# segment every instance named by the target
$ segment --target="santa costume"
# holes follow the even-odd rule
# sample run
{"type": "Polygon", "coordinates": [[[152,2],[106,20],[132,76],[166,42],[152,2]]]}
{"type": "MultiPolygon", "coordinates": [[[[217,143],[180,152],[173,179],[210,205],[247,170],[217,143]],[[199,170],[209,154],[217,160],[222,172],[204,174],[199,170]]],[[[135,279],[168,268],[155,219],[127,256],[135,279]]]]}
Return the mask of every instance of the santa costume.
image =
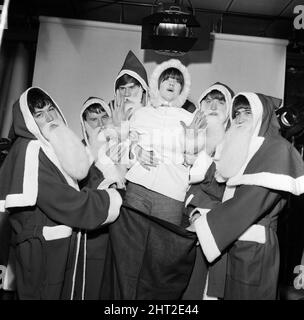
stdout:
{"type": "MultiPolygon", "coordinates": [[[[271,97],[261,94],[244,92],[234,96],[232,103],[240,95],[245,96],[249,102],[252,113],[254,130],[249,141],[247,157],[237,172],[226,179],[226,187],[221,204],[210,210],[198,204],[197,209],[202,214],[194,223],[201,247],[208,261],[212,262],[227,252],[227,267],[223,299],[252,300],[272,300],[277,298],[277,292],[279,268],[279,246],[276,233],[278,216],[286,203],[289,194],[299,195],[304,192],[304,166],[302,158],[296,149],[285,139],[279,134],[279,125],[274,111],[275,107],[275,100],[271,97]]],[[[220,181],[221,171],[216,179],[220,181]]],[[[229,116],[232,122],[232,111],[229,116]]],[[[221,155],[216,161],[220,161],[221,155]]],[[[225,168],[229,170],[228,164],[225,168]]]]}
{"type": "MultiPolygon", "coordinates": [[[[17,295],[19,299],[74,299],[77,265],[82,264],[85,270],[85,260],[79,261],[79,249],[81,237],[79,229],[92,230],[117,219],[122,199],[116,190],[92,190],[85,187],[79,192],[78,181],[85,177],[89,170],[75,170],[75,177],[71,174],[59,159],[52,144],[41,133],[29,109],[28,102],[28,94],[33,89],[44,92],[50,99],[64,121],[64,117],[54,100],[42,89],[33,87],[25,91],[14,105],[13,110],[13,126],[16,139],[0,171],[0,214],[8,213],[13,232],[12,243],[15,254],[15,274],[17,295]]],[[[85,155],[80,148],[79,161],[86,161],[85,155]]],[[[80,295],[84,295],[85,285],[83,281],[80,295]]],[[[74,154],[77,163],[78,156],[74,154]]]]}

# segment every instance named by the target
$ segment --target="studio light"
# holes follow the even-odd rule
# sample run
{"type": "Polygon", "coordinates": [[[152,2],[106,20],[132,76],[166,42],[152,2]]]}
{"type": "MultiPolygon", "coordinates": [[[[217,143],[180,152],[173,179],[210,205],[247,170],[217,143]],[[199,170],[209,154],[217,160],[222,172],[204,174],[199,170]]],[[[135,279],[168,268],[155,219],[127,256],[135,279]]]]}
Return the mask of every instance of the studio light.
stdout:
{"type": "Polygon", "coordinates": [[[292,107],[283,107],[276,112],[278,117],[279,122],[282,128],[284,129],[288,129],[293,126],[297,124],[302,120],[303,120],[299,113],[297,109],[291,106],[292,107]]]}
{"type": "Polygon", "coordinates": [[[288,139],[292,137],[298,137],[303,135],[304,123],[304,114],[303,109],[298,106],[300,105],[295,104],[293,105],[285,106],[277,110],[276,113],[281,129],[283,136],[288,139]]]}
{"type": "Polygon", "coordinates": [[[200,26],[195,17],[195,13],[190,0],[185,1],[190,6],[186,8],[184,1],[174,1],[174,4],[166,4],[159,1],[154,1],[153,8],[153,13],[142,20],[142,28],[141,49],[152,49],[159,53],[173,56],[182,55],[191,50],[198,39],[200,30],[200,26]],[[154,10],[155,6],[157,8],[155,13],[154,10]]]}

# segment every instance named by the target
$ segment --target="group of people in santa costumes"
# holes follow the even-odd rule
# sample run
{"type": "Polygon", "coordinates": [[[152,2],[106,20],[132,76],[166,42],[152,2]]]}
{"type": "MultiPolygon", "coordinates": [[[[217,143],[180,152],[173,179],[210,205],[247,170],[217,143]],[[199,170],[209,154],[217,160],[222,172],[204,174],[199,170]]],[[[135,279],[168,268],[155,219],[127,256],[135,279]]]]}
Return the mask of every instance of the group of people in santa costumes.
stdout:
{"type": "Polygon", "coordinates": [[[38,87],[31,87],[23,93],[13,107],[12,146],[0,170],[0,237],[6,241],[0,256],[2,289],[15,291],[17,299],[172,299],[176,300],[185,299],[276,299],[278,294],[279,249],[276,231],[278,216],[286,203],[289,194],[299,195],[304,193],[304,165],[300,154],[281,134],[275,113],[277,98],[251,92],[234,93],[223,83],[216,83],[203,91],[196,106],[188,100],[191,84],[190,73],[178,59],[170,59],[157,66],[151,76],[149,88],[147,75],[144,66],[130,50],[114,83],[115,99],[108,104],[102,98],[90,97],[84,102],[80,117],[83,136],[82,142],[68,127],[60,108],[46,91],[38,87]]]}

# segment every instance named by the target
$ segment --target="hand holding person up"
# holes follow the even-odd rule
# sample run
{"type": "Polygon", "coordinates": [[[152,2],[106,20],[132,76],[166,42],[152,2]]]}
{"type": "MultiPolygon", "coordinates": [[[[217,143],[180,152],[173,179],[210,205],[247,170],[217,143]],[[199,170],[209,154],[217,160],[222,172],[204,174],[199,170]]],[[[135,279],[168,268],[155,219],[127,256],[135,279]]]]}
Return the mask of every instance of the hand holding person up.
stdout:
{"type": "Polygon", "coordinates": [[[159,163],[160,162],[155,153],[153,150],[149,151],[142,148],[141,146],[137,145],[136,144],[134,151],[137,159],[141,165],[143,167],[147,170],[149,171],[151,170],[150,167],[156,167],[159,163]]]}

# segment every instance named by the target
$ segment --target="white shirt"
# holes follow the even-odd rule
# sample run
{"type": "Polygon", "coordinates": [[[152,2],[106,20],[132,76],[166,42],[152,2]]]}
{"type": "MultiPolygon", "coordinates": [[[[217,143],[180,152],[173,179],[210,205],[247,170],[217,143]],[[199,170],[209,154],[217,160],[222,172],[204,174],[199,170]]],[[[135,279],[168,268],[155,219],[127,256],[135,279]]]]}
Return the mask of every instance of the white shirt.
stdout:
{"type": "Polygon", "coordinates": [[[143,186],[149,189],[179,201],[184,201],[185,196],[189,183],[189,167],[184,166],[184,130],[179,121],[183,121],[188,126],[191,122],[194,115],[181,108],[169,107],[160,107],[156,108],[149,106],[138,109],[132,117],[130,123],[130,130],[135,132],[139,135],[139,140],[138,144],[144,149],[149,151],[153,150],[156,156],[160,161],[159,165],[152,167],[148,170],[141,166],[139,162],[135,162],[126,175],[126,179],[132,182],[143,186]]]}

